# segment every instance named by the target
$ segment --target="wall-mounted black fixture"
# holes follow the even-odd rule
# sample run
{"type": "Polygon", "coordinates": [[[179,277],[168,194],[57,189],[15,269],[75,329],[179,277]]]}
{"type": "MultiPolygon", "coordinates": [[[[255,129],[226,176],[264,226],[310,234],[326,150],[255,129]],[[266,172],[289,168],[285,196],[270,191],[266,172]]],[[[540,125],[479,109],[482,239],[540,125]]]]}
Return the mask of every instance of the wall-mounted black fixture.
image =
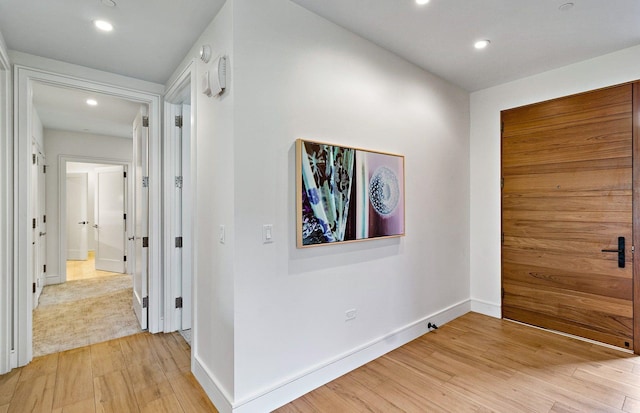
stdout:
{"type": "Polygon", "coordinates": [[[611,250],[603,249],[602,252],[609,252],[618,253],[618,267],[621,268],[625,268],[625,237],[618,237],[618,249],[616,250],[611,250]]]}

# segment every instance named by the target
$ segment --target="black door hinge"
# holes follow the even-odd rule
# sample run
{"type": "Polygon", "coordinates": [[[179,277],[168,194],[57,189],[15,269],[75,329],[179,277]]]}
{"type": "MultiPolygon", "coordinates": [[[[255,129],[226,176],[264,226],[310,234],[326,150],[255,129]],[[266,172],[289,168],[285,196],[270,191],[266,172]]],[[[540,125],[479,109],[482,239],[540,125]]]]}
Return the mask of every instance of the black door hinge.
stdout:
{"type": "Polygon", "coordinates": [[[143,248],[147,248],[149,244],[149,240],[148,237],[143,237],[142,240],[142,246],[143,248]]]}
{"type": "Polygon", "coordinates": [[[126,254],[123,258],[123,261],[126,262],[127,261],[127,257],[126,254]]]}
{"type": "Polygon", "coordinates": [[[175,116],[175,126],[179,128],[182,128],[183,124],[183,117],[179,115],[175,116]]]}
{"type": "Polygon", "coordinates": [[[124,178],[127,178],[127,172],[125,171],[123,172],[124,178]]]}
{"type": "Polygon", "coordinates": [[[43,215],[43,223],[46,223],[46,215],[43,215]]]}
{"type": "Polygon", "coordinates": [[[178,248],[182,248],[183,246],[183,237],[180,236],[175,238],[175,247],[178,248]]]}
{"type": "Polygon", "coordinates": [[[36,154],[32,154],[32,164],[36,164],[37,160],[37,158],[36,154]]]}
{"type": "Polygon", "coordinates": [[[47,165],[43,165],[43,173],[47,174],[46,173],[47,169],[47,165]]]}
{"type": "Polygon", "coordinates": [[[46,265],[47,264],[43,265],[43,273],[46,273],[47,272],[46,267],[46,265]]]}
{"type": "Polygon", "coordinates": [[[183,298],[181,297],[177,297],[175,300],[175,308],[183,308],[183,298]]]}
{"type": "Polygon", "coordinates": [[[36,293],[36,283],[33,283],[32,285],[32,289],[33,293],[36,293]]]}
{"type": "Polygon", "coordinates": [[[33,218],[32,223],[32,228],[35,229],[37,225],[36,222],[36,218],[33,218]]]}
{"type": "Polygon", "coordinates": [[[128,219],[127,218],[127,214],[125,213],[123,217],[124,220],[128,219]]]}
{"type": "Polygon", "coordinates": [[[142,301],[142,306],[143,308],[147,308],[148,306],[148,297],[144,297],[142,301]]]}
{"type": "Polygon", "coordinates": [[[149,120],[148,116],[143,116],[142,119],[142,126],[145,127],[149,127],[149,120]]]}

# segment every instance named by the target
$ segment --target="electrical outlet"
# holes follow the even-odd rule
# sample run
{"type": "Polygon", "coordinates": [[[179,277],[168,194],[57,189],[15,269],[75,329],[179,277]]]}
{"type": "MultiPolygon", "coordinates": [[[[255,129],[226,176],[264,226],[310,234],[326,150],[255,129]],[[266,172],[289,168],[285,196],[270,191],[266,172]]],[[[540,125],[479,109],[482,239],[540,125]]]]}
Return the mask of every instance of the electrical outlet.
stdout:
{"type": "Polygon", "coordinates": [[[350,309],[345,312],[345,321],[349,321],[355,319],[357,316],[357,310],[355,309],[350,309]]]}

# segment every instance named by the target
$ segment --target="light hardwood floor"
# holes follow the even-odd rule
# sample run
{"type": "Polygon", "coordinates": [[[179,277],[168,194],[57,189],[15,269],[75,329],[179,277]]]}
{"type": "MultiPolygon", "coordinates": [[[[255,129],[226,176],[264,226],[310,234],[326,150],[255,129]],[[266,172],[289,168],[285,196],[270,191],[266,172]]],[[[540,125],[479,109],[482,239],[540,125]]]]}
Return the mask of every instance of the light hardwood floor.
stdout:
{"type": "MultiPolygon", "coordinates": [[[[576,340],[507,321],[469,313],[414,341],[309,393],[277,410],[278,413],[301,412],[504,412],[640,412],[640,358],[631,354],[576,340]]],[[[188,346],[178,334],[154,335],[144,333],[117,340],[39,358],[26,367],[0,377],[0,413],[13,412],[208,412],[216,411],[189,371],[188,346]]]]}
{"type": "Polygon", "coordinates": [[[511,322],[470,313],[426,335],[278,409],[277,413],[310,412],[506,412],[640,412],[640,358],[631,354],[576,340],[511,322]]]}
{"type": "Polygon", "coordinates": [[[119,273],[109,272],[95,269],[95,251],[89,251],[87,260],[82,261],[70,260],[67,261],[67,281],[83,280],[88,279],[115,275],[119,273]]]}
{"type": "Polygon", "coordinates": [[[126,413],[130,412],[151,413],[181,413],[218,412],[190,372],[190,349],[178,333],[153,335],[146,333],[136,335],[37,358],[28,365],[0,377],[0,413],[48,412],[57,413],[86,413],[103,412],[126,413]]]}

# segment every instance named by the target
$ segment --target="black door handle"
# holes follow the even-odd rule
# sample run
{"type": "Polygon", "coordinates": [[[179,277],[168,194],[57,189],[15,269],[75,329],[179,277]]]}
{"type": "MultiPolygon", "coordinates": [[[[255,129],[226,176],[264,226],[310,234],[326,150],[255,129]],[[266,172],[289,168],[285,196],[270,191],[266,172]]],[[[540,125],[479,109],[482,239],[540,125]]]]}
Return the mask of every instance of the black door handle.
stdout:
{"type": "Polygon", "coordinates": [[[618,253],[618,267],[621,268],[625,268],[625,237],[618,237],[618,249],[614,250],[611,250],[603,249],[602,252],[609,252],[618,253]]]}

